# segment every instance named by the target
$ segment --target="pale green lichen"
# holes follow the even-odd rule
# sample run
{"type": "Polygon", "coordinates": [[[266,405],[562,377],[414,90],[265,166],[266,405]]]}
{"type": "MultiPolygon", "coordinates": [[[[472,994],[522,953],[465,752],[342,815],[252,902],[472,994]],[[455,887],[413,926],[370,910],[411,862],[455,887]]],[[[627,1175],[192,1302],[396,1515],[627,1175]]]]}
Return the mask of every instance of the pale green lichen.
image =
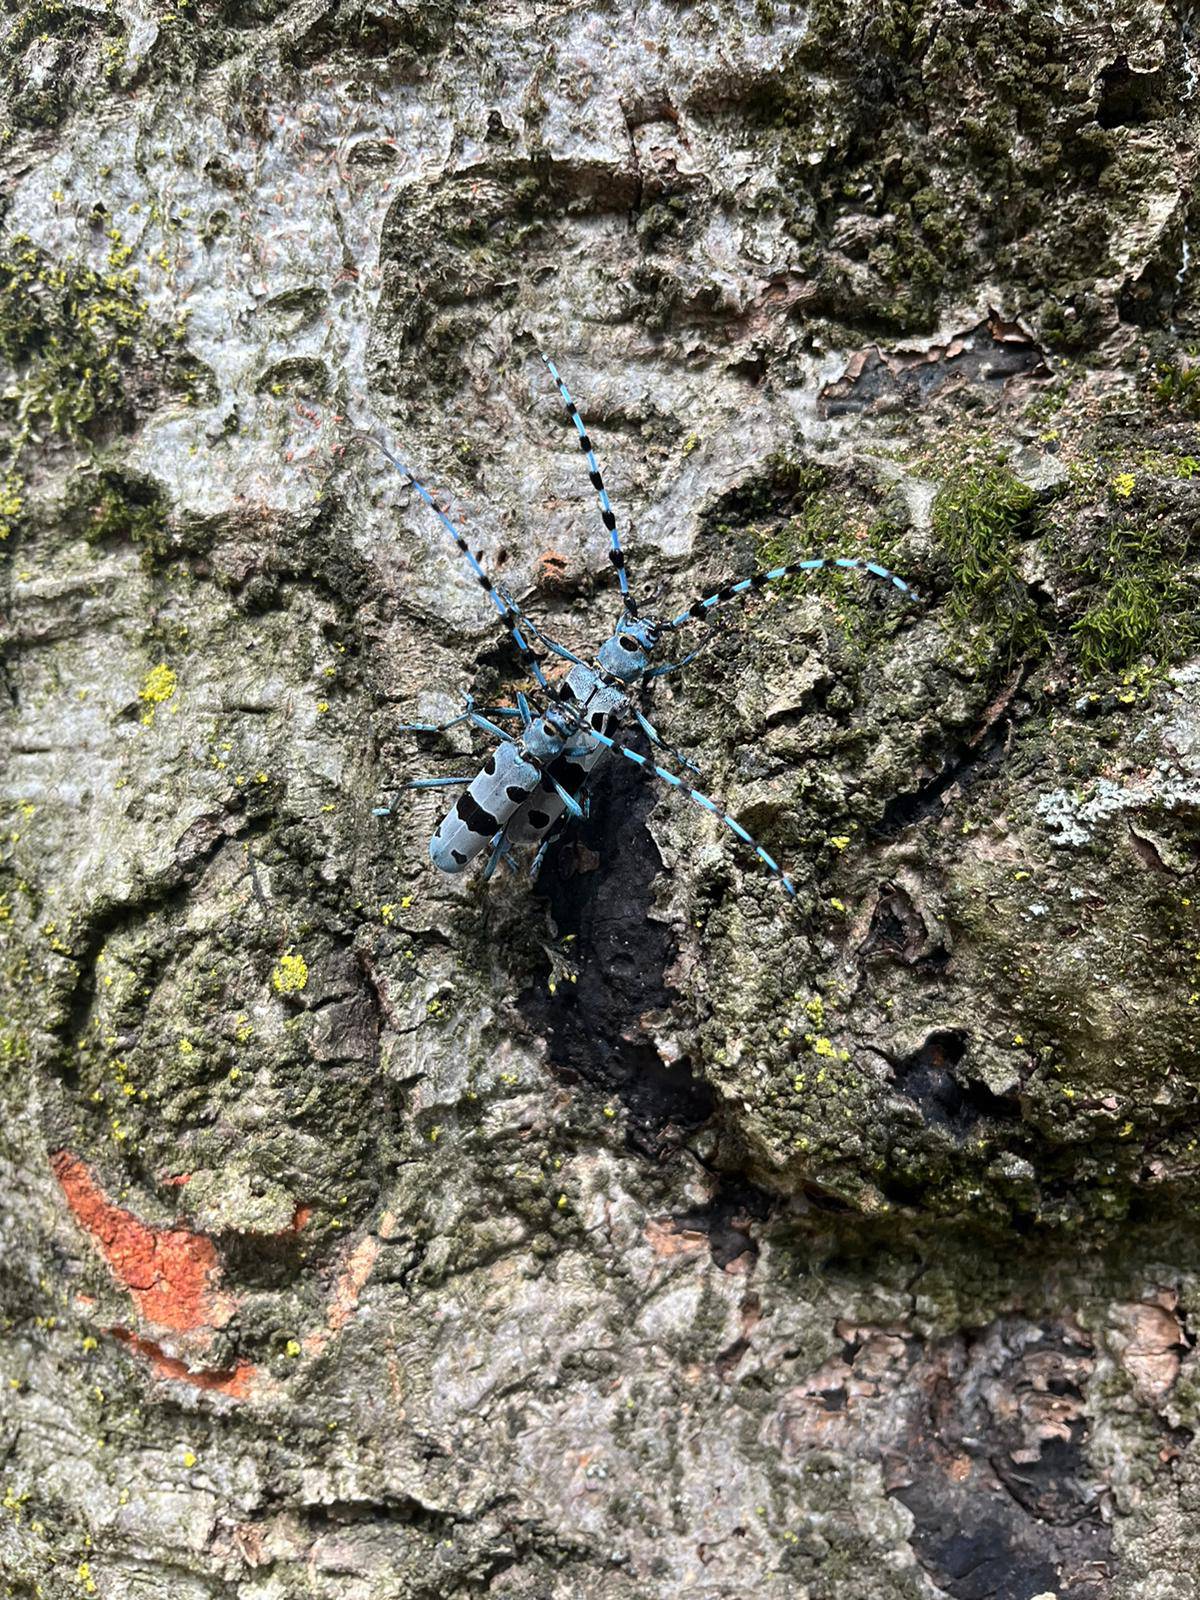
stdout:
{"type": "Polygon", "coordinates": [[[137,361],[161,374],[164,385],[180,388],[189,396],[196,378],[196,365],[181,357],[174,334],[151,319],[139,288],[137,267],[124,265],[126,246],[110,254],[106,271],[73,256],[54,261],[25,234],[17,234],[0,244],[0,361],[13,370],[0,395],[0,419],[6,426],[7,471],[11,474],[26,445],[45,431],[77,440],[132,417],[132,395],[128,369],[137,361]]]}

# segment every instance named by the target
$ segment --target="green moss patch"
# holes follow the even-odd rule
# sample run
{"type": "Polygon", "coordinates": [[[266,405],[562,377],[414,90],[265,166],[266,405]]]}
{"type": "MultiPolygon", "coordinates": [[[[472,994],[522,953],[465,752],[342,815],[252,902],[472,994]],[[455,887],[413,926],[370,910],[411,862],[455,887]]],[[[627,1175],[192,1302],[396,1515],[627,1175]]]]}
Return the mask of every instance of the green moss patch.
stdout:
{"type": "Polygon", "coordinates": [[[84,537],[93,544],[134,542],[152,555],[163,556],[167,551],[166,527],[167,507],[157,486],[150,481],[113,468],[105,468],[93,479],[87,480],[75,508],[82,521],[84,537]]]}
{"type": "Polygon", "coordinates": [[[1181,553],[1162,525],[1122,522],[1109,532],[1103,551],[1090,563],[1092,580],[1101,588],[1101,597],[1072,625],[1072,637],[1084,669],[1093,673],[1127,671],[1146,655],[1163,664],[1178,660],[1200,640],[1200,587],[1181,565],[1181,553]]]}
{"type": "Polygon", "coordinates": [[[0,146],[12,139],[18,127],[52,126],[58,123],[70,108],[82,84],[91,79],[102,87],[114,81],[125,61],[125,29],[116,11],[73,4],[68,0],[35,0],[4,7],[7,15],[0,34],[0,103],[7,107],[0,124],[0,146]]]}
{"type": "Polygon", "coordinates": [[[1007,6],[936,6],[920,0],[819,0],[806,10],[809,28],[791,60],[760,92],[750,114],[781,153],[778,205],[800,250],[800,265],[818,287],[820,311],[847,322],[908,333],[933,327],[939,305],[976,282],[1004,281],[1046,330],[1068,348],[1091,340],[1104,313],[1096,292],[1112,248],[1116,215],[1141,211],[1145,195],[1164,182],[1162,159],[1127,133],[1165,125],[1184,88],[1171,65],[1133,100],[1103,91],[1099,117],[1089,76],[1077,71],[1072,22],[1026,0],[1007,6]]]}
{"type": "Polygon", "coordinates": [[[1018,540],[1033,533],[1034,493],[1003,466],[977,469],[945,481],[934,502],[931,521],[936,542],[948,565],[951,584],[949,607],[953,621],[979,628],[975,654],[986,653],[1006,664],[1040,646],[1045,634],[1016,566],[1018,540]]]}

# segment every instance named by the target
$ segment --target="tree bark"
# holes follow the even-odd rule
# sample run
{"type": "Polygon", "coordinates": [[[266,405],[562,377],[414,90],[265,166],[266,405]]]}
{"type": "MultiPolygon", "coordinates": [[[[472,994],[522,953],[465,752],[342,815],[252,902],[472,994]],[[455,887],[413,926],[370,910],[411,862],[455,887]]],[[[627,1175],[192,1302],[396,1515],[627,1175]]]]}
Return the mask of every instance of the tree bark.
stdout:
{"type": "Polygon", "coordinates": [[[1198,1408],[1200,623],[1200,303],[1193,266],[1195,20],[1181,6],[932,0],[452,4],[393,0],[189,0],[175,8],[28,0],[3,21],[0,512],[6,604],[0,1195],[0,1568],[8,1595],[353,1600],[429,1597],[1186,1600],[1200,1596],[1198,1408]],[[385,438],[434,490],[494,579],[551,636],[591,659],[620,612],[606,529],[541,349],[560,365],[600,459],[642,615],[664,619],[751,571],[816,557],[878,560],[907,590],[855,570],[790,579],[715,608],[655,657],[699,656],[644,697],[649,718],[795,882],[795,898],[711,814],[620,757],[597,774],[588,818],[553,844],[541,873],[437,873],[426,846],[454,791],[405,789],[411,778],[475,773],[491,745],[482,731],[404,732],[532,691],[521,658],[437,519],[360,433],[385,438]]]}

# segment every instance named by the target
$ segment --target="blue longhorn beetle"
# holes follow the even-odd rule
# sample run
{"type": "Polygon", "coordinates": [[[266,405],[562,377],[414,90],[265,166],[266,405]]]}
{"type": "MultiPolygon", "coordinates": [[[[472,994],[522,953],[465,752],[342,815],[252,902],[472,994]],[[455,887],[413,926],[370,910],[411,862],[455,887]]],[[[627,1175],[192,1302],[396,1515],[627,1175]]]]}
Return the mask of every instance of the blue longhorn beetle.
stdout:
{"type": "MultiPolygon", "coordinates": [[[[413,780],[405,786],[416,790],[467,785],[435,830],[429,849],[434,864],[445,873],[459,873],[489,847],[485,878],[519,845],[538,846],[532,870],[537,872],[557,822],[584,815],[581,797],[591,773],[610,751],[652,773],[722,822],[752,851],[791,896],[796,886],[768,852],[734,817],[679,776],[613,737],[632,717],[654,746],[685,768],[699,770],[665,743],[634,702],[633,695],[655,679],[687,664],[699,651],[665,665],[651,666],[651,657],[666,637],[692,622],[706,619],[717,605],[781,579],[838,567],[865,572],[915,599],[911,586],[876,562],[848,557],[814,558],[760,571],[698,600],[667,622],[640,616],[630,588],[616,522],[584,422],[553,361],[541,355],[574,424],[611,545],[610,560],[618,576],[623,608],[612,636],[601,645],[593,665],[546,635],[521,609],[511,595],[494,584],[458,530],[406,464],[370,433],[360,434],[380,450],[440,520],[495,607],[510,639],[547,703],[538,711],[520,691],[515,706],[477,710],[468,694],[464,713],[443,724],[408,723],[400,731],[441,733],[469,721],[498,741],[478,774],[413,780]],[[547,679],[530,639],[537,638],[551,654],[571,664],[556,682],[547,679]],[[519,736],[498,726],[493,717],[520,718],[519,736]]],[[[391,807],[380,807],[374,814],[389,815],[391,807]]]]}

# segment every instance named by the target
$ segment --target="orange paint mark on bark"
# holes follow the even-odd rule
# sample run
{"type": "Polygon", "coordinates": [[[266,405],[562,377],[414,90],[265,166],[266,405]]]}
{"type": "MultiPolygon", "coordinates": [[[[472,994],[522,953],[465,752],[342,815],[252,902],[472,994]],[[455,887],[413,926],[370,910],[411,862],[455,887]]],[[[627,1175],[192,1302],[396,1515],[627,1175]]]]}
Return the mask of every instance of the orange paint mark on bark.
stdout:
{"type": "Polygon", "coordinates": [[[209,1332],[227,1323],[236,1305],[233,1297],[214,1288],[220,1271],[216,1250],[210,1238],[187,1229],[150,1226],[108,1199],[83,1161],[64,1149],[53,1155],[50,1162],[72,1212],[82,1227],[92,1236],[117,1279],[132,1293],[141,1316],[154,1325],[181,1332],[200,1330],[209,1332]]]}
{"type": "MultiPolygon", "coordinates": [[[[356,1310],[360,1296],[374,1268],[380,1252],[379,1238],[375,1235],[368,1235],[359,1241],[348,1254],[335,1283],[333,1294],[327,1306],[325,1328],[315,1330],[303,1338],[303,1347],[306,1355],[315,1356],[324,1349],[332,1337],[346,1325],[356,1310]]],[[[384,1227],[395,1222],[388,1212],[384,1219],[384,1227]]]]}
{"type": "Polygon", "coordinates": [[[333,1297],[327,1310],[327,1325],[332,1332],[340,1331],[356,1310],[359,1298],[379,1255],[380,1246],[377,1237],[370,1235],[360,1241],[351,1252],[337,1280],[333,1297]]]}
{"type": "Polygon", "coordinates": [[[306,1226],[312,1215],[312,1207],[308,1205],[298,1204],[295,1209],[290,1229],[291,1233],[299,1233],[306,1226]]]}
{"type": "Polygon", "coordinates": [[[191,1370],[181,1361],[169,1355],[154,1341],[141,1337],[122,1327],[115,1327],[108,1331],[119,1341],[148,1360],[156,1375],[167,1380],[183,1382],[201,1390],[218,1392],[239,1400],[247,1398],[257,1374],[257,1368],[249,1361],[238,1361],[232,1368],[191,1370]]]}
{"type": "Polygon", "coordinates": [[[162,1177],[160,1181],[166,1186],[181,1187],[190,1182],[191,1176],[190,1172],[162,1177]]]}

